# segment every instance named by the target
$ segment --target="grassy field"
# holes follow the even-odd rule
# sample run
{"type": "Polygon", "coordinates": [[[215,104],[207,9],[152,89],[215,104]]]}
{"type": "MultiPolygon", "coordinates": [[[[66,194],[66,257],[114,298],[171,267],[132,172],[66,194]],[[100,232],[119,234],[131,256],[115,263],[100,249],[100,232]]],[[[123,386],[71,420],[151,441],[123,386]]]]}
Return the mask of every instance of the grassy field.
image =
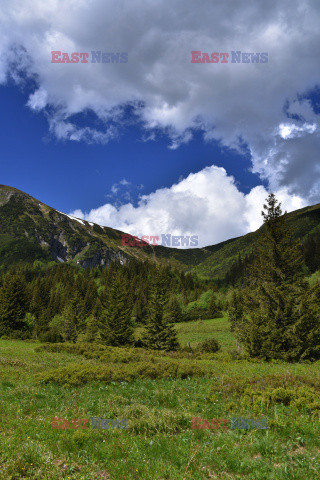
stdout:
{"type": "Polygon", "coordinates": [[[226,316],[223,318],[208,320],[201,320],[190,322],[183,322],[176,325],[180,344],[184,347],[190,341],[191,346],[195,346],[202,341],[213,336],[221,345],[223,351],[229,351],[235,348],[235,341],[233,337],[230,333],[230,326],[226,316]]]}
{"type": "Polygon", "coordinates": [[[264,363],[239,358],[233,353],[234,343],[226,318],[177,325],[180,342],[184,346],[189,340],[193,347],[201,340],[214,336],[222,344],[222,350],[213,355],[145,356],[148,364],[159,370],[159,378],[148,370],[144,379],[141,373],[141,351],[138,356],[128,351],[129,363],[125,363],[126,350],[122,356],[110,350],[102,355],[91,352],[77,353],[37,351],[38,343],[7,340],[0,340],[0,478],[5,480],[24,479],[68,479],[72,480],[107,479],[118,480],[141,479],[145,480],[164,479],[190,480],[213,479],[245,479],[252,480],[279,479],[311,480],[320,478],[320,426],[319,422],[320,402],[320,363],[308,364],[264,363]],[[52,429],[51,418],[56,416],[67,419],[98,417],[105,419],[127,418],[129,428],[107,430],[83,429],[52,429]],[[237,416],[246,419],[267,418],[269,429],[208,429],[196,430],[191,428],[192,417],[230,419],[237,416]],[[72,371],[75,365],[90,373],[76,385],[71,385],[64,376],[66,369],[72,371]],[[123,381],[119,375],[123,368],[138,373],[141,377],[131,381],[123,381]],[[107,368],[118,375],[115,382],[112,375],[102,377],[103,381],[98,380],[98,373],[107,368]],[[181,375],[166,377],[166,370],[179,365],[181,375]],[[59,383],[54,381],[54,371],[60,372],[59,383]],[[189,368],[191,374],[183,375],[189,368]]]}

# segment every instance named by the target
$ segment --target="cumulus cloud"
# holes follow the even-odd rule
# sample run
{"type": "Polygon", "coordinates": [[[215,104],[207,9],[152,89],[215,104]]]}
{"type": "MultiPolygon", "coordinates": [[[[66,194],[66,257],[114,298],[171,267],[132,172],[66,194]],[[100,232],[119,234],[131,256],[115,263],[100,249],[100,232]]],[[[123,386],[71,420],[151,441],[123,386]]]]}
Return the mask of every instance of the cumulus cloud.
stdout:
{"type": "MultiPolygon", "coordinates": [[[[261,214],[262,206],[268,194],[264,187],[260,186],[253,188],[249,194],[245,195],[239,191],[232,176],[228,176],[224,168],[208,167],[197,173],[191,174],[186,178],[168,188],[159,189],[148,195],[141,196],[137,208],[130,203],[116,207],[109,203],[88,212],[83,212],[77,208],[71,215],[88,221],[115,228],[139,237],[146,235],[155,235],[161,238],[161,234],[182,235],[198,235],[199,247],[214,244],[229,238],[242,235],[258,228],[262,223],[261,214]]],[[[276,193],[283,205],[283,209],[289,211],[305,206],[305,202],[300,197],[289,195],[285,188],[276,193]]]]}
{"type": "MultiPolygon", "coordinates": [[[[144,141],[156,140],[158,131],[165,131],[170,138],[169,148],[175,149],[192,138],[195,130],[203,132],[204,140],[219,142],[222,146],[250,152],[253,171],[268,182],[271,189],[282,195],[289,208],[306,203],[318,203],[320,192],[319,167],[320,138],[319,133],[319,117],[307,97],[319,83],[320,32],[319,26],[320,6],[316,0],[254,0],[233,0],[226,2],[172,0],[169,8],[166,0],[90,0],[67,0],[60,2],[53,0],[2,0],[0,16],[0,82],[5,83],[9,77],[19,84],[31,77],[37,86],[28,99],[27,107],[47,115],[50,132],[60,140],[106,143],[118,137],[129,107],[134,119],[144,126],[144,141]],[[191,50],[206,52],[268,52],[268,63],[191,64],[191,50]],[[128,63],[51,64],[51,51],[70,52],[128,52],[128,63]],[[75,114],[92,111],[99,121],[100,129],[92,125],[77,125],[75,114]]],[[[142,198],[137,208],[130,203],[117,207],[107,204],[86,215],[92,220],[135,233],[166,231],[179,234],[200,233],[202,245],[244,233],[258,225],[260,217],[254,204],[267,194],[261,186],[244,195],[238,191],[233,179],[223,171],[213,167],[188,177],[167,189],[162,189],[142,198]]]]}
{"type": "Polygon", "coordinates": [[[290,194],[301,195],[313,202],[319,199],[318,163],[319,139],[319,117],[302,97],[319,83],[320,30],[319,25],[320,4],[314,0],[247,1],[243,0],[224,2],[172,0],[169,10],[166,0],[94,0],[87,2],[83,0],[58,2],[54,0],[2,0],[0,16],[0,82],[5,82],[10,75],[17,83],[25,78],[21,71],[36,80],[38,87],[30,96],[27,106],[37,111],[45,110],[48,116],[50,131],[62,140],[106,143],[120,135],[118,128],[124,120],[126,107],[130,106],[134,115],[145,127],[145,139],[156,138],[156,131],[163,128],[171,138],[170,148],[174,149],[191,140],[195,128],[202,130],[205,138],[239,150],[246,144],[252,156],[253,170],[268,180],[272,189],[287,187],[290,194]],[[191,50],[226,52],[237,50],[244,52],[268,52],[269,63],[243,64],[191,64],[191,50]],[[128,52],[128,62],[121,64],[51,64],[51,53],[54,49],[69,52],[128,52]],[[103,126],[98,130],[90,125],[79,127],[71,116],[89,110],[96,114],[103,126]]]}

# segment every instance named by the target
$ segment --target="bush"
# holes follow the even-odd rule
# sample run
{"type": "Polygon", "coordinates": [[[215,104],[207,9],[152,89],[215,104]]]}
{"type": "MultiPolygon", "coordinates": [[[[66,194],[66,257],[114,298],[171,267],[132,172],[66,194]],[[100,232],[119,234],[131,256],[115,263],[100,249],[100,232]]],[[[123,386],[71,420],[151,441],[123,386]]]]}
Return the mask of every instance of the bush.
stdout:
{"type": "Polygon", "coordinates": [[[28,331],[24,330],[12,330],[9,334],[9,338],[15,340],[24,340],[29,339],[31,334],[28,331]]]}
{"type": "Polygon", "coordinates": [[[175,360],[161,359],[157,362],[150,360],[143,362],[141,361],[130,364],[111,364],[107,365],[75,364],[71,364],[67,366],[49,370],[37,375],[37,380],[41,383],[55,383],[61,385],[67,385],[80,386],[92,381],[100,381],[106,383],[127,381],[131,382],[137,379],[141,379],[148,378],[152,379],[163,378],[172,378],[183,379],[194,376],[198,376],[202,377],[210,374],[211,370],[206,366],[201,366],[194,363],[186,364],[175,360]]]}
{"type": "Polygon", "coordinates": [[[56,343],[52,345],[50,343],[38,346],[35,349],[36,352],[46,351],[47,352],[64,352],[74,354],[85,355],[86,353],[91,354],[94,352],[106,350],[108,347],[102,345],[96,344],[87,343],[77,344],[65,342],[66,343],[56,343]]]}
{"type": "Polygon", "coordinates": [[[320,417],[320,384],[318,379],[314,377],[290,374],[272,374],[259,377],[258,376],[246,377],[242,376],[230,377],[224,377],[222,382],[217,379],[214,383],[206,400],[215,401],[222,395],[225,399],[231,400],[237,399],[242,407],[257,412],[269,409],[280,403],[285,407],[312,414],[312,416],[320,417]]]}
{"type": "Polygon", "coordinates": [[[218,351],[221,347],[217,340],[213,338],[202,341],[198,344],[196,348],[196,351],[200,353],[214,353],[218,351]]]}
{"type": "Polygon", "coordinates": [[[251,388],[246,389],[241,397],[241,406],[252,409],[255,411],[259,411],[264,408],[266,410],[273,407],[277,404],[281,404],[285,406],[294,408],[300,411],[313,414],[313,416],[320,416],[320,392],[315,390],[314,388],[303,386],[305,387],[299,387],[295,389],[289,389],[280,387],[278,388],[269,388],[263,391],[255,390],[251,388]]]}
{"type": "Polygon", "coordinates": [[[45,342],[56,343],[61,341],[62,337],[51,330],[43,332],[41,332],[38,336],[39,342],[45,342]]]}
{"type": "Polygon", "coordinates": [[[44,351],[58,353],[63,352],[78,355],[82,355],[86,358],[99,360],[105,363],[126,363],[142,361],[160,362],[164,359],[169,358],[177,359],[182,358],[193,358],[189,351],[175,351],[171,352],[163,351],[152,351],[141,348],[115,347],[107,346],[95,343],[70,343],[66,342],[53,344],[49,343],[36,347],[34,351],[39,352],[44,351]]]}

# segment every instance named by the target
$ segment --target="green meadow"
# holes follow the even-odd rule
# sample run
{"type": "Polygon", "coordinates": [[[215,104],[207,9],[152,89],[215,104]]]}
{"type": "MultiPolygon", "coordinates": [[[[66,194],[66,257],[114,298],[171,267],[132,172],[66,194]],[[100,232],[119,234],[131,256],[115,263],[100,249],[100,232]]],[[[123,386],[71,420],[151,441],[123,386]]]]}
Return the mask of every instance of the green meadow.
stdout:
{"type": "Polygon", "coordinates": [[[226,317],[217,319],[176,324],[180,344],[184,347],[189,341],[194,351],[192,355],[186,348],[179,352],[166,354],[135,349],[104,347],[91,344],[44,344],[28,341],[0,340],[0,478],[7,480],[29,479],[72,480],[111,479],[174,480],[228,479],[267,480],[278,479],[311,480],[320,478],[320,363],[290,364],[279,362],[264,363],[254,359],[248,359],[236,352],[235,342],[226,317]],[[246,419],[268,419],[268,429],[192,429],[192,417],[228,419],[239,417],[246,419]],[[90,420],[88,429],[52,429],[52,419],[56,416],[67,420],[95,417],[106,419],[128,419],[128,429],[92,429],[90,420]],[[221,345],[221,350],[214,354],[197,354],[197,343],[212,337],[216,338],[221,345]]]}

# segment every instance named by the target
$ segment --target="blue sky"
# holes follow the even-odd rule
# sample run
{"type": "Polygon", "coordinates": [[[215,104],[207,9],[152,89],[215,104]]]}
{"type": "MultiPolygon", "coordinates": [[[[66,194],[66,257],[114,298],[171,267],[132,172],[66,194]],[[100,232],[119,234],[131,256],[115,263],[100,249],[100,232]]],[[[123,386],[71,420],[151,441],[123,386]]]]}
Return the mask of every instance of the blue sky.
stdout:
{"type": "MultiPolygon", "coordinates": [[[[63,212],[69,212],[78,208],[88,211],[99,206],[107,200],[114,204],[127,203],[127,192],[136,206],[140,194],[148,194],[161,187],[169,187],[191,172],[195,173],[212,164],[223,167],[235,178],[241,191],[247,194],[254,186],[262,184],[259,176],[250,172],[251,167],[250,154],[242,155],[231,149],[220,147],[218,141],[204,142],[202,132],[195,132],[194,139],[174,150],[169,149],[170,140],[165,133],[160,133],[155,140],[143,141],[145,131],[138,125],[124,126],[119,138],[105,145],[93,144],[63,140],[59,141],[48,132],[48,124],[44,114],[31,111],[26,104],[34,83],[26,81],[25,85],[19,88],[13,84],[0,87],[0,102],[2,107],[0,135],[1,143],[1,182],[22,190],[63,212]],[[131,184],[120,186],[117,194],[112,194],[111,187],[124,179],[131,184]]],[[[76,124],[81,125],[81,117],[76,124]]],[[[88,113],[81,116],[87,117],[88,113]]]]}
{"type": "Polygon", "coordinates": [[[63,212],[137,235],[198,235],[200,246],[211,244],[255,230],[261,223],[261,207],[269,190],[274,191],[288,211],[320,202],[319,152],[320,142],[319,102],[320,6],[312,0],[290,0],[248,2],[244,0],[215,4],[208,0],[189,2],[173,0],[170,12],[165,0],[122,0],[121,5],[115,0],[92,0],[90,4],[68,0],[58,5],[55,0],[3,0],[0,22],[0,135],[1,139],[0,182],[20,189],[63,212]],[[244,59],[262,58],[260,52],[267,52],[268,62],[206,63],[214,52],[228,52],[231,60],[231,51],[241,51],[244,59]],[[88,63],[52,63],[52,51],[71,52],[89,52],[88,63]],[[106,52],[127,52],[128,62],[91,63],[91,50],[106,52]],[[192,63],[192,51],[200,51],[204,62],[192,63]]]}

